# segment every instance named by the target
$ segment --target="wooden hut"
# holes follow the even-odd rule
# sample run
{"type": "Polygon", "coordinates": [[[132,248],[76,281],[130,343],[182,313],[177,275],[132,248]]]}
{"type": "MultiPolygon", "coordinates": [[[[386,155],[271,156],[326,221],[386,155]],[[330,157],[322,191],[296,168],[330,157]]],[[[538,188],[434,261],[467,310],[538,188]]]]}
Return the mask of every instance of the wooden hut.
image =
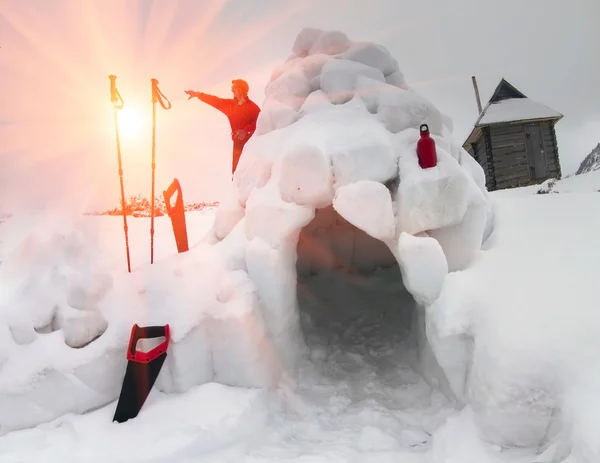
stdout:
{"type": "Polygon", "coordinates": [[[486,186],[489,191],[523,186],[540,183],[550,178],[561,178],[561,171],[555,129],[555,124],[564,116],[544,105],[530,99],[503,78],[487,104],[480,113],[474,127],[463,146],[483,168],[486,176],[486,186]]]}

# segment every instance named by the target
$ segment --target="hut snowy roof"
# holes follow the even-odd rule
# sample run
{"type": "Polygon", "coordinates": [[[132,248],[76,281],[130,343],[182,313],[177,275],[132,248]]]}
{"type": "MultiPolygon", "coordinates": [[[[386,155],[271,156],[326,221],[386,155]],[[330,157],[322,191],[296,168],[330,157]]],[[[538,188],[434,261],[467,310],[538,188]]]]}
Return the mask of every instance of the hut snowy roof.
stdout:
{"type": "Polygon", "coordinates": [[[503,78],[498,85],[489,101],[483,109],[474,125],[473,129],[465,142],[466,145],[476,139],[480,128],[486,126],[493,124],[506,123],[521,123],[527,121],[538,121],[549,120],[556,121],[560,120],[563,116],[562,114],[545,105],[530,99],[511,84],[503,78]]]}

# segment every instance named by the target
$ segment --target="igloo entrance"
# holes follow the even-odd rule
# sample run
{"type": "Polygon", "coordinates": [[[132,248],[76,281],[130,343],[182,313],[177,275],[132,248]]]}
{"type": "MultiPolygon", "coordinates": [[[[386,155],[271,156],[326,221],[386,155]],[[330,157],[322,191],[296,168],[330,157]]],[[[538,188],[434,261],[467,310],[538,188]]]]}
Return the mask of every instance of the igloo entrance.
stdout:
{"type": "MultiPolygon", "coordinates": [[[[335,372],[341,377],[358,373],[366,379],[370,377],[393,376],[390,387],[407,381],[407,376],[400,378],[411,363],[407,349],[416,308],[416,302],[404,285],[399,267],[389,248],[382,242],[370,236],[341,217],[332,207],[317,210],[314,219],[301,230],[297,248],[297,295],[302,329],[312,360],[333,363],[335,372]]],[[[414,378],[413,370],[407,375],[414,378]]]]}

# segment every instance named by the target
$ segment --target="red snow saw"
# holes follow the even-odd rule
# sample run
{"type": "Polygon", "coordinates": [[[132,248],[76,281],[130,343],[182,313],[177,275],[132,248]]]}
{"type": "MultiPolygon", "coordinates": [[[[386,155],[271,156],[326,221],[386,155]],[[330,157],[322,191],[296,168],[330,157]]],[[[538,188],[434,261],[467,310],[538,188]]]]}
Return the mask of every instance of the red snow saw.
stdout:
{"type": "Polygon", "coordinates": [[[170,332],[169,325],[140,327],[136,323],[132,328],[127,353],[128,363],[122,387],[113,420],[121,423],[137,416],[156,380],[167,356],[167,351],[170,339],[170,332]],[[143,339],[159,338],[164,337],[164,341],[147,352],[136,351],[138,342],[143,339]]]}
{"type": "Polygon", "coordinates": [[[177,248],[180,254],[189,250],[184,206],[181,187],[178,180],[174,179],[170,186],[163,193],[166,209],[171,220],[177,248]],[[171,206],[171,198],[176,191],[177,193],[177,197],[174,206],[171,206]]]}

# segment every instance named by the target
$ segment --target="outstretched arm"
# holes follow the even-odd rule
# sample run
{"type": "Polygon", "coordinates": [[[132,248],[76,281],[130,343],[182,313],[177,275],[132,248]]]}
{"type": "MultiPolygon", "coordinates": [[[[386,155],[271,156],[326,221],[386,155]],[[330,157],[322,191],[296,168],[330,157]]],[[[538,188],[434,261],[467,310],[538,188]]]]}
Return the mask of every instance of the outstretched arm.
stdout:
{"type": "Polygon", "coordinates": [[[230,104],[230,100],[222,98],[217,97],[213,95],[207,94],[202,92],[190,91],[184,92],[189,95],[189,99],[196,97],[200,100],[226,114],[230,113],[229,112],[230,104]]]}

